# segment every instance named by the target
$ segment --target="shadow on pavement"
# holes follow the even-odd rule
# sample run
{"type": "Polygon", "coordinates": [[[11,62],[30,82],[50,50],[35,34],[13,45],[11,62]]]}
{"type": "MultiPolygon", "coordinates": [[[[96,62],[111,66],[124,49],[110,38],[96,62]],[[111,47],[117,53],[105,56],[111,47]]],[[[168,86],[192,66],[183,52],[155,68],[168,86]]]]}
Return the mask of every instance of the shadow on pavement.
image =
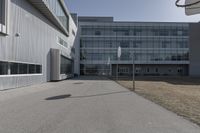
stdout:
{"type": "Polygon", "coordinates": [[[118,94],[126,93],[130,93],[132,91],[120,91],[116,92],[105,93],[97,94],[89,95],[75,96],[71,96],[71,94],[61,95],[50,97],[49,97],[44,100],[58,100],[67,98],[71,99],[69,98],[88,98],[93,97],[104,96],[118,94]]]}
{"type": "Polygon", "coordinates": [[[85,84],[82,82],[76,82],[72,84],[77,84],[77,85],[81,84],[85,84]]]}
{"type": "Polygon", "coordinates": [[[58,100],[67,98],[71,97],[71,94],[68,94],[64,95],[60,95],[46,98],[45,100],[58,100]]]}

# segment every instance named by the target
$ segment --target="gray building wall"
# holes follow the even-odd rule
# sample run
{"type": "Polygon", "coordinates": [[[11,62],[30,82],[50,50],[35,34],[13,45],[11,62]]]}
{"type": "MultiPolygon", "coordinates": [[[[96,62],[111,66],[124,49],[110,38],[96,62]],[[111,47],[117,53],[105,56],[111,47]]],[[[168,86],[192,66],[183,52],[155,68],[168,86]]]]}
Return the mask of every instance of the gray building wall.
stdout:
{"type": "Polygon", "coordinates": [[[190,76],[196,76],[200,77],[200,23],[191,23],[190,26],[189,36],[190,36],[189,42],[190,44],[190,65],[189,72],[190,76]]]}
{"type": "Polygon", "coordinates": [[[62,52],[60,53],[71,60],[74,56],[71,51],[71,47],[73,47],[74,43],[75,36],[72,32],[72,28],[76,32],[77,29],[72,18],[70,17],[69,26],[70,24],[69,34],[69,38],[64,34],[45,17],[45,16],[26,0],[10,0],[10,12],[9,14],[10,24],[8,25],[10,30],[8,35],[4,35],[0,34],[0,61],[19,62],[42,64],[42,74],[26,75],[0,75],[0,90],[4,89],[13,88],[24,86],[41,83],[45,82],[50,81],[50,61],[51,63],[50,54],[50,48],[58,49],[62,52]],[[58,43],[58,36],[64,40],[68,43],[69,47],[67,48],[59,44],[58,43]]]}

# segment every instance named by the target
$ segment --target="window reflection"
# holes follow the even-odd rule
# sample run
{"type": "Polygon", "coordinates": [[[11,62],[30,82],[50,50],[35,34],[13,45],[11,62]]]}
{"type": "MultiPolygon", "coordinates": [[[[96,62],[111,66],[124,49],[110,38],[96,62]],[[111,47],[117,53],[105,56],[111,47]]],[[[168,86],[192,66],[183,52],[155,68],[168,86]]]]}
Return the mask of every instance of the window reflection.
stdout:
{"type": "Polygon", "coordinates": [[[60,21],[63,26],[64,26],[67,31],[69,31],[69,17],[65,12],[62,6],[61,5],[60,1],[58,0],[47,0],[48,3],[50,8],[60,21]]]}
{"type": "Polygon", "coordinates": [[[65,56],[61,56],[61,66],[60,73],[63,74],[70,75],[68,74],[73,74],[73,61],[64,57],[65,56]]]}
{"type": "Polygon", "coordinates": [[[120,45],[122,49],[122,55],[120,59],[122,61],[132,61],[131,53],[135,53],[135,60],[139,62],[148,63],[164,62],[165,61],[169,62],[172,61],[189,61],[189,49],[188,34],[189,24],[170,24],[154,25],[150,26],[150,24],[146,25],[142,23],[141,26],[137,25],[138,26],[106,26],[108,25],[102,26],[82,26],[82,35],[80,43],[81,50],[80,57],[80,61],[102,61],[106,62],[107,58],[110,57],[111,61],[117,61],[117,49],[120,45]]]}

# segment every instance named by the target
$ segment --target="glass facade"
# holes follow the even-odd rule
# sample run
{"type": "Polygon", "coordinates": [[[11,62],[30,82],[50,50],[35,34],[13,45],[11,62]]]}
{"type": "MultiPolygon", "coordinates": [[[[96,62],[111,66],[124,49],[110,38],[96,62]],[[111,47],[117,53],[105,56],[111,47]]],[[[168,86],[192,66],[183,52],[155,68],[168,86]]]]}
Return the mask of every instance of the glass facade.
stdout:
{"type": "Polygon", "coordinates": [[[62,6],[61,5],[60,0],[47,0],[48,3],[51,10],[57,17],[62,24],[65,28],[68,32],[69,30],[69,17],[65,12],[62,6]]]}
{"type": "MultiPolygon", "coordinates": [[[[133,23],[129,24],[117,23],[105,23],[105,26],[103,23],[86,25],[81,25],[80,53],[81,67],[82,74],[85,69],[90,69],[90,64],[93,71],[92,66],[97,65],[102,65],[106,66],[106,62],[110,59],[112,64],[121,63],[126,62],[126,64],[132,64],[133,56],[136,64],[182,64],[189,64],[189,37],[188,32],[189,28],[189,24],[185,23],[133,23]],[[119,60],[117,58],[117,48],[120,46],[122,49],[122,54],[119,60]],[[124,26],[128,24],[130,26],[124,26]]],[[[107,71],[105,68],[105,73],[107,71]]]]}
{"type": "Polygon", "coordinates": [[[81,75],[108,75],[110,72],[110,66],[109,65],[101,64],[81,64],[80,68],[81,72],[81,75]]]}
{"type": "Polygon", "coordinates": [[[60,73],[63,74],[68,75],[73,74],[73,60],[68,59],[63,56],[61,56],[61,63],[60,68],[61,66],[60,71],[60,73]]]}

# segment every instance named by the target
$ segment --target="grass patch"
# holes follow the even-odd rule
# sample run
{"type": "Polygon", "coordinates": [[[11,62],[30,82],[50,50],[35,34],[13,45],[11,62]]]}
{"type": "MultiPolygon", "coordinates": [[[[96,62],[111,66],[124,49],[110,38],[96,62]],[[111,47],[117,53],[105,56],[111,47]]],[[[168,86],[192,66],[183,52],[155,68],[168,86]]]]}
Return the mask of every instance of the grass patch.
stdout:
{"type": "MultiPolygon", "coordinates": [[[[136,93],[156,103],[169,110],[174,112],[179,115],[184,117],[189,120],[199,125],[200,127],[200,79],[194,78],[183,77],[157,78],[153,77],[149,78],[141,78],[137,79],[135,83],[136,85],[136,93]]],[[[128,89],[132,89],[132,81],[130,80],[121,80],[117,82],[128,89]]]]}

